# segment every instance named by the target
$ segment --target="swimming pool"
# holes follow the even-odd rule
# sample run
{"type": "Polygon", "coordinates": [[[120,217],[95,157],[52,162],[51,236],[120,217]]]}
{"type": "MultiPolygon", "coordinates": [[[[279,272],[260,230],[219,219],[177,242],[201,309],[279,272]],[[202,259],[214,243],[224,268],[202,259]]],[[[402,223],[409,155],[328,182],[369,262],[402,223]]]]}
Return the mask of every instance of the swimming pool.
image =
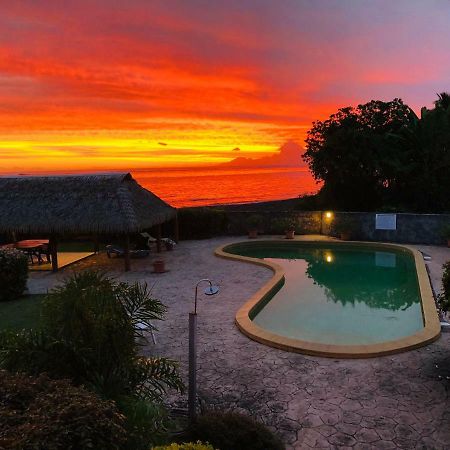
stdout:
{"type": "Polygon", "coordinates": [[[440,333],[440,326],[435,307],[432,293],[423,259],[418,251],[409,247],[390,244],[350,243],[335,241],[317,242],[272,240],[255,242],[244,242],[223,246],[215,252],[220,256],[265,265],[274,270],[274,277],[249,300],[236,314],[236,323],[243,332],[255,340],[283,349],[326,356],[345,357],[365,357],[392,353],[418,347],[436,339],[440,333]]]}

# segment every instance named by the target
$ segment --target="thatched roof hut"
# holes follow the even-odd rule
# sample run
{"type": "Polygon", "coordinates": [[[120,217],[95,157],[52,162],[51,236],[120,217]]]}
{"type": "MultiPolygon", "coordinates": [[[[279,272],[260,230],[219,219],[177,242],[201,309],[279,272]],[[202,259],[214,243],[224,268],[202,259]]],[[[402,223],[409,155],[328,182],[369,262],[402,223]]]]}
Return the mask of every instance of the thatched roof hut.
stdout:
{"type": "Polygon", "coordinates": [[[158,197],[138,184],[129,173],[108,173],[104,174],[45,176],[10,176],[0,177],[0,232],[12,232],[48,235],[71,233],[96,235],[118,233],[125,235],[141,231],[176,218],[176,210],[158,197]]]}
{"type": "Polygon", "coordinates": [[[0,177],[0,232],[41,233],[45,234],[60,233],[101,234],[138,232],[173,219],[176,214],[176,210],[152,193],[139,185],[128,172],[101,174],[58,176],[28,176],[0,177]]]}

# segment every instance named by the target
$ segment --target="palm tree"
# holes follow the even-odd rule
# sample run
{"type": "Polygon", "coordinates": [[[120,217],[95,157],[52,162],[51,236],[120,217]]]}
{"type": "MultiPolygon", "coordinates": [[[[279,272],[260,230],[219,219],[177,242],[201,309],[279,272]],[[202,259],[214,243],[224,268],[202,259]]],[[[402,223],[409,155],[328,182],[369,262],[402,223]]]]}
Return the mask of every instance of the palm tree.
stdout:
{"type": "Polygon", "coordinates": [[[443,108],[441,109],[447,110],[449,108],[450,104],[450,94],[446,92],[441,92],[443,93],[437,94],[438,98],[439,99],[435,101],[434,104],[436,108],[443,108]]]}

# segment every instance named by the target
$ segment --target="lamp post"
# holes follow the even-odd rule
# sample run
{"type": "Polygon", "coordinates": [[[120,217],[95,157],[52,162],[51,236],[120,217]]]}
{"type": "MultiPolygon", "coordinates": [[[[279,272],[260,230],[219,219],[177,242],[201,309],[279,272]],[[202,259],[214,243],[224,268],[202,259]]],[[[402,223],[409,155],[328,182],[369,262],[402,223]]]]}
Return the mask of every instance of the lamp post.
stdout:
{"type": "Polygon", "coordinates": [[[196,419],[196,399],[197,395],[196,382],[196,361],[197,351],[196,347],[197,341],[196,329],[197,321],[197,306],[198,286],[203,282],[208,282],[209,286],[204,290],[204,294],[209,296],[217,294],[219,291],[219,287],[212,284],[211,280],[207,279],[203,279],[198,281],[195,288],[195,293],[194,312],[189,312],[189,375],[188,398],[188,411],[189,423],[192,424],[196,419]]]}

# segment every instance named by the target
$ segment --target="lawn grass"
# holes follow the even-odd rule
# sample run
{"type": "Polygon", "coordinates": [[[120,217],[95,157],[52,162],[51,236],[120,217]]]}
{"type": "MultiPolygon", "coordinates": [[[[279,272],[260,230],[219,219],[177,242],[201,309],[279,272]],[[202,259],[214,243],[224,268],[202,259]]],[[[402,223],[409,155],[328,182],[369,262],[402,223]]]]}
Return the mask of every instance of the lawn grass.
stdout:
{"type": "Polygon", "coordinates": [[[19,299],[11,301],[0,302],[0,330],[11,330],[15,331],[26,328],[26,329],[35,328],[38,323],[40,314],[40,308],[42,300],[45,298],[45,295],[27,295],[19,298],[19,299]]]}

